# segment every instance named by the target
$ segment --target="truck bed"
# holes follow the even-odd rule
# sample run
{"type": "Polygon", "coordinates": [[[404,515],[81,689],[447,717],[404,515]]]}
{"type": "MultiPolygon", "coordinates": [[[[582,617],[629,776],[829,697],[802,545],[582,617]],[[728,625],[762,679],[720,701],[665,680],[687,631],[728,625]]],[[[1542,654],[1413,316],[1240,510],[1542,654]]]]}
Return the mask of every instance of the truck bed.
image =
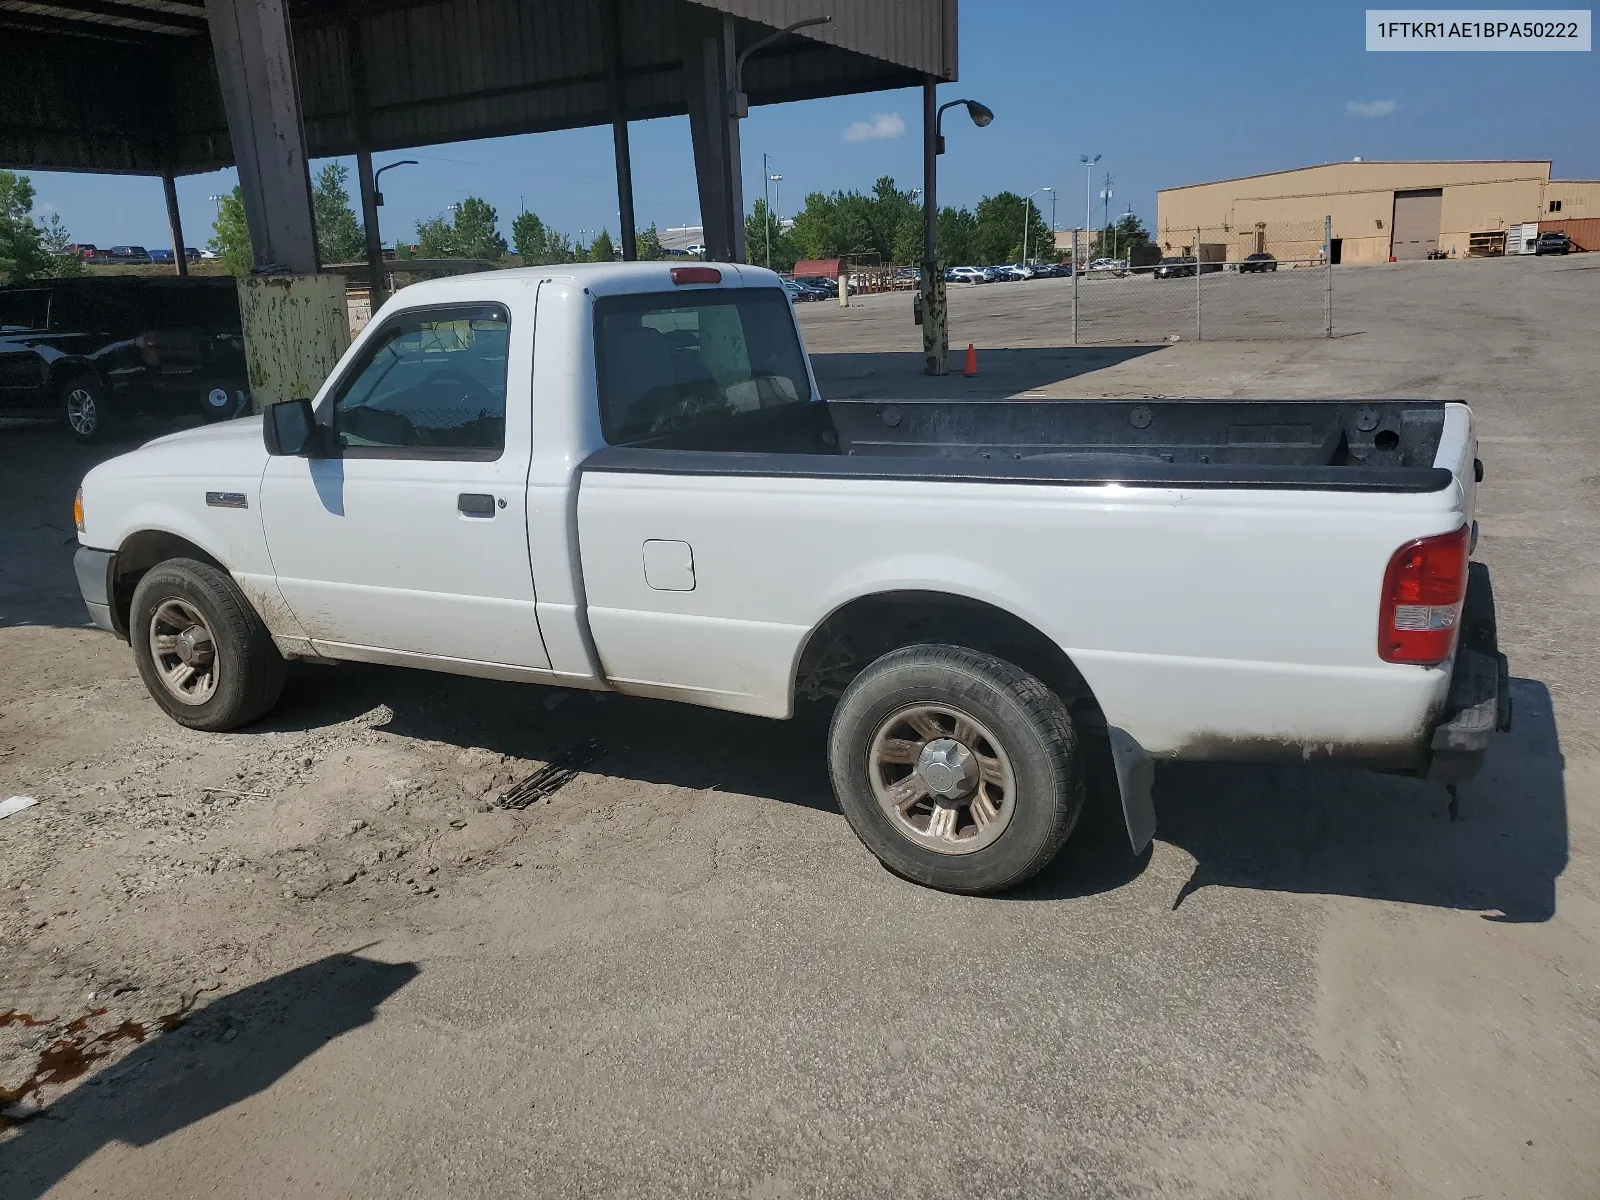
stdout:
{"type": "Polygon", "coordinates": [[[946,478],[1048,483],[1122,483],[1132,486],[1315,488],[1337,490],[1431,492],[1451,486],[1452,471],[1434,465],[1445,425],[1446,406],[1439,401],[1251,401],[1203,400],[1045,401],[847,400],[770,414],[759,412],[602,451],[587,462],[587,469],[663,471],[676,474],[819,475],[845,478],[946,478]]]}

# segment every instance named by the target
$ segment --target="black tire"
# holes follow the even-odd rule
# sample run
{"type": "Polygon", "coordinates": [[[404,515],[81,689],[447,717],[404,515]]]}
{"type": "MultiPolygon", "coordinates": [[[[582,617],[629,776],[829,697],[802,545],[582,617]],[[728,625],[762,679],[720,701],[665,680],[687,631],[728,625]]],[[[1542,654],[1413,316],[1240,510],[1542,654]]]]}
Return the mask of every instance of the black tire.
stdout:
{"type": "Polygon", "coordinates": [[[129,616],[130,639],[138,669],[153,699],[177,722],[189,728],[207,731],[230,730],[265,715],[277,702],[285,680],[285,663],[258,614],[226,571],[193,559],[170,559],[148,570],[134,591],[129,616]],[[152,644],[152,620],[169,602],[199,615],[213,646],[214,686],[203,702],[184,702],[169,688],[152,644]]]}
{"type": "Polygon", "coordinates": [[[1045,684],[1009,662],[965,647],[931,644],[902,648],[877,659],[848,686],[834,714],[829,734],[829,763],[834,790],[844,813],[859,838],[891,871],[914,882],[954,893],[994,893],[1020,885],[1048,864],[1070,836],[1084,805],[1083,773],[1075,730],[1065,705],[1045,684]],[[895,769],[873,765],[873,744],[902,713],[923,704],[957,710],[985,727],[1010,765],[1011,810],[995,840],[969,852],[943,852],[925,847],[903,830],[875,793],[872,771],[895,769]]]}
{"type": "Polygon", "coordinates": [[[81,372],[68,378],[60,387],[57,394],[57,404],[61,422],[70,437],[81,444],[95,444],[114,438],[118,423],[109,401],[109,390],[99,378],[92,374],[81,372]]]}

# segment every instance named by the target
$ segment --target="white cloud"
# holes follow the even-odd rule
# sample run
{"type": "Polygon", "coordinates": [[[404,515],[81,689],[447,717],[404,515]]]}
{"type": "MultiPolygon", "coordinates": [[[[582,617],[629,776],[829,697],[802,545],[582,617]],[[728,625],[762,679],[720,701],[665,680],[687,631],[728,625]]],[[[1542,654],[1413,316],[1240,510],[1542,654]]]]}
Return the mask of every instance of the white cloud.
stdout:
{"type": "Polygon", "coordinates": [[[898,113],[878,113],[869,121],[854,121],[843,130],[843,139],[852,142],[900,137],[905,133],[906,123],[898,113]]]}
{"type": "Polygon", "coordinates": [[[1369,101],[1348,101],[1345,107],[1348,114],[1365,118],[1380,118],[1390,116],[1400,109],[1401,105],[1397,101],[1390,99],[1369,101]]]}

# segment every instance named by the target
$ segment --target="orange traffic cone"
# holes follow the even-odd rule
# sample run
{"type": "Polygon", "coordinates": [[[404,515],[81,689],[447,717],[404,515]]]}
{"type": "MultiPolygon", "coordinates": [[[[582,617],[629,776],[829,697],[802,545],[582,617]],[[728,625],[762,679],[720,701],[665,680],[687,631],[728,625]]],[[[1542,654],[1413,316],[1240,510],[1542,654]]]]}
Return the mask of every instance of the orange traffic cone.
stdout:
{"type": "Polygon", "coordinates": [[[969,343],[966,353],[964,369],[963,374],[968,377],[974,377],[978,374],[977,357],[974,344],[969,343]]]}

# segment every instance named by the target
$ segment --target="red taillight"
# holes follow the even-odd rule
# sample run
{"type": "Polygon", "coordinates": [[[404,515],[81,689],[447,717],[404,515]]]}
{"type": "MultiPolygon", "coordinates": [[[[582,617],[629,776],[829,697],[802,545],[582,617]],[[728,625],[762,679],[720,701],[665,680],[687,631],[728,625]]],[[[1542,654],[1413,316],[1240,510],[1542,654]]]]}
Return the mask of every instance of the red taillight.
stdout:
{"type": "Polygon", "coordinates": [[[142,359],[146,366],[155,367],[160,366],[160,355],[159,348],[150,334],[141,334],[136,340],[136,344],[140,352],[142,359]]]}
{"type": "Polygon", "coordinates": [[[715,284],[721,281],[720,269],[708,266],[695,266],[693,267],[675,267],[671,269],[671,277],[674,284],[715,284]]]}
{"type": "Polygon", "coordinates": [[[1471,533],[1466,525],[1452,532],[1414,541],[1397,550],[1388,563],[1383,583],[1378,643],[1379,656],[1387,662],[1432,665],[1446,661],[1453,653],[1467,581],[1471,533]]]}

